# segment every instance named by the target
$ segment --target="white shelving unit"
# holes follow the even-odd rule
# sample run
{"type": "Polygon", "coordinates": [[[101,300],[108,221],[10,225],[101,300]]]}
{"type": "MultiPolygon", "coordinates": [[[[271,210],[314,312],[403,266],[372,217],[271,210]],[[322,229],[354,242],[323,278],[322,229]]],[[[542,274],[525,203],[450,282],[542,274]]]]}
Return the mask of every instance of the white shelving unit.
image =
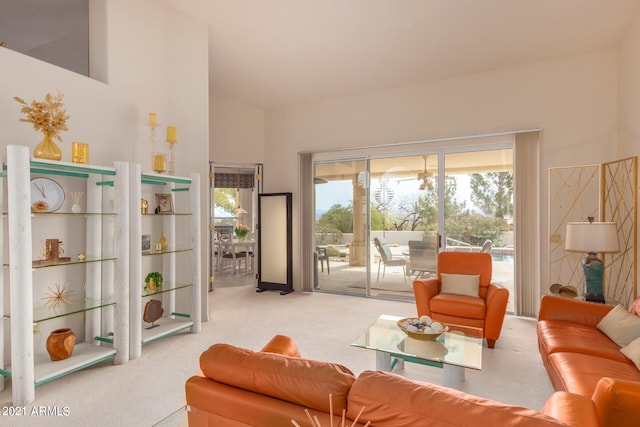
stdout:
{"type": "Polygon", "coordinates": [[[131,252],[130,285],[130,353],[131,360],[140,357],[145,344],[188,330],[192,333],[198,333],[201,329],[200,307],[201,303],[201,281],[200,264],[201,260],[200,239],[200,188],[199,175],[194,173],[187,177],[183,177],[152,173],[142,173],[139,164],[131,164],[130,176],[131,180],[130,199],[131,215],[129,248],[131,252]],[[144,322],[143,317],[144,306],[151,299],[160,300],[164,311],[163,317],[152,324],[144,322]],[[161,272],[165,282],[160,290],[153,292],[144,292],[144,279],[148,273],[153,271],[161,272]],[[156,194],[172,195],[174,210],[170,213],[155,213],[156,194]],[[158,251],[155,246],[163,232],[168,242],[166,250],[158,251]],[[143,234],[150,236],[151,248],[143,253],[141,242],[143,234]],[[141,198],[148,201],[148,212],[143,214],[141,207],[141,198]]]}
{"type": "Polygon", "coordinates": [[[4,264],[0,279],[0,297],[10,298],[9,311],[5,312],[6,304],[0,300],[0,314],[3,320],[0,335],[10,333],[10,364],[5,364],[6,356],[4,335],[0,337],[0,375],[11,378],[13,405],[25,405],[35,400],[35,386],[110,359],[119,364],[129,360],[129,241],[126,237],[129,229],[129,163],[115,162],[113,168],[42,160],[29,158],[29,147],[7,146],[7,158],[1,176],[6,182],[7,196],[0,185],[0,199],[3,215],[0,229],[8,231],[8,239],[2,234],[3,247],[2,258],[4,264]],[[85,208],[79,213],[71,211],[71,204],[68,200],[58,211],[46,213],[31,213],[30,180],[35,176],[54,177],[62,181],[68,192],[82,190],[85,208]],[[49,331],[64,326],[72,328],[78,338],[70,358],[52,363],[44,345],[49,331]],[[69,260],[39,265],[33,262],[40,257],[37,252],[41,241],[48,238],[59,239],[66,244],[69,260]],[[56,310],[45,303],[55,283],[69,287],[71,304],[61,304],[56,310]],[[87,256],[84,260],[75,257],[81,251],[87,256]]]}

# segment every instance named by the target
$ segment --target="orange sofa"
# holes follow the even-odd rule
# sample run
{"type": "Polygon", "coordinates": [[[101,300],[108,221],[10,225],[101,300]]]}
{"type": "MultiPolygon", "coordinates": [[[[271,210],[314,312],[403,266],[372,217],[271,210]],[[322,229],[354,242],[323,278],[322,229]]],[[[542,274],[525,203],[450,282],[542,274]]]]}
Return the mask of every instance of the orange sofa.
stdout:
{"type": "Polygon", "coordinates": [[[384,372],[364,371],[357,377],[348,369],[338,364],[301,358],[293,340],[284,336],[276,336],[262,350],[257,352],[224,344],[214,344],[200,356],[201,373],[188,379],[185,385],[190,427],[208,426],[227,427],[254,426],[293,426],[292,419],[302,427],[312,427],[311,417],[325,427],[341,425],[343,413],[348,427],[357,419],[356,425],[375,427],[438,426],[475,427],[479,425],[531,427],[572,426],[579,427],[600,426],[596,414],[610,412],[608,406],[613,399],[605,397],[616,392],[606,385],[597,388],[602,398],[594,400],[588,397],[567,393],[554,393],[540,412],[470,395],[463,392],[431,384],[414,382],[394,374],[384,372]]]}
{"type": "Polygon", "coordinates": [[[640,372],[634,363],[621,353],[621,348],[596,326],[615,307],[607,305],[587,302],[575,299],[546,295],[541,300],[537,328],[539,350],[552,385],[556,391],[568,396],[591,397],[596,404],[598,423],[600,427],[608,426],[623,427],[640,426],[640,372]]]}
{"type": "Polygon", "coordinates": [[[415,280],[413,284],[416,305],[418,316],[427,315],[442,322],[476,328],[481,328],[489,348],[493,348],[500,335],[510,292],[504,286],[492,282],[492,259],[489,253],[440,252],[438,256],[437,277],[433,278],[415,280]],[[479,285],[475,296],[441,292],[443,288],[443,274],[454,275],[479,275],[479,285]]]}

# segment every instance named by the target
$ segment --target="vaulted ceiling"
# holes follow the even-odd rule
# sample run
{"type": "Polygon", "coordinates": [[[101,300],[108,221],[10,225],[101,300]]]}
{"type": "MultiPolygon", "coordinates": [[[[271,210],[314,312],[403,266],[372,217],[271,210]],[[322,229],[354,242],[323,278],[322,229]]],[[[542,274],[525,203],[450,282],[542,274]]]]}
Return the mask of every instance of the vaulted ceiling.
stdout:
{"type": "Polygon", "coordinates": [[[162,0],[169,6],[209,25],[210,90],[215,95],[234,99],[263,108],[324,99],[358,93],[381,90],[558,58],[617,46],[627,28],[640,9],[638,0],[301,0],[162,0]]]}
{"type": "MultiPolygon", "coordinates": [[[[213,95],[232,99],[263,108],[320,100],[352,94],[382,90],[558,58],[617,46],[631,22],[640,11],[640,1],[635,0],[189,0],[156,0],[209,26],[210,91],[213,95]]],[[[86,0],[0,0],[0,38],[18,50],[36,52],[62,38],[69,38],[84,32],[72,25],[82,19],[86,0]],[[19,40],[11,37],[26,28],[19,40]]],[[[87,48],[77,47],[58,54],[64,56],[87,48]]]]}

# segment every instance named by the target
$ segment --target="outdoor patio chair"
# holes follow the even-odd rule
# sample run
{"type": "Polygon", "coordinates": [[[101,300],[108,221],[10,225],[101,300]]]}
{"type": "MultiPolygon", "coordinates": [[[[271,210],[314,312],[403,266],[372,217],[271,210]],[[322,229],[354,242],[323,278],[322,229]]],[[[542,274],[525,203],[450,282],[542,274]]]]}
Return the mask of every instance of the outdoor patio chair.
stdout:
{"type": "Polygon", "coordinates": [[[416,275],[416,279],[427,276],[431,273],[435,273],[437,269],[437,249],[434,243],[422,240],[412,240],[408,241],[409,251],[409,260],[407,268],[409,276],[416,275]]]}
{"type": "Polygon", "coordinates": [[[486,253],[490,253],[490,252],[492,248],[492,242],[490,239],[486,239],[481,248],[480,252],[486,253]]]}
{"type": "Polygon", "coordinates": [[[380,257],[380,261],[378,267],[377,281],[379,281],[380,273],[380,268],[383,264],[383,279],[385,275],[386,266],[401,266],[402,268],[403,278],[406,285],[406,258],[393,256],[388,243],[381,238],[376,237],[372,240],[374,240],[374,244],[379,253],[380,257]]]}
{"type": "Polygon", "coordinates": [[[324,271],[324,263],[326,260],[327,268],[327,272],[328,276],[330,274],[330,270],[329,257],[327,253],[327,249],[324,247],[316,246],[317,259],[320,264],[321,270],[323,273],[324,271]]]}

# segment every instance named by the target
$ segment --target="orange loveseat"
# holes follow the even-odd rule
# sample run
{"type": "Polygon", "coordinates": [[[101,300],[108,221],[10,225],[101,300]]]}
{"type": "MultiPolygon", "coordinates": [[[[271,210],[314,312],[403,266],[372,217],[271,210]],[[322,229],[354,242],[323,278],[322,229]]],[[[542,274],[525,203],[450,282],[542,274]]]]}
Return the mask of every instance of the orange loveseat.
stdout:
{"type": "MultiPolygon", "coordinates": [[[[316,418],[322,426],[341,426],[343,410],[348,427],[357,419],[356,426],[383,427],[429,426],[444,427],[508,426],[529,427],[573,426],[578,427],[607,425],[598,423],[596,413],[608,412],[609,401],[604,398],[594,401],[587,397],[565,393],[555,393],[540,412],[467,394],[463,392],[431,384],[414,382],[391,373],[364,371],[357,377],[348,369],[338,364],[301,358],[293,340],[284,336],[276,336],[259,352],[223,344],[214,344],[200,356],[201,374],[189,378],[186,383],[186,399],[189,406],[189,426],[194,427],[206,426],[227,427],[254,426],[262,427],[293,426],[292,419],[302,427],[312,427],[309,417],[316,418]]],[[[603,387],[599,392],[605,395],[615,392],[603,387]]]]}
{"type": "Polygon", "coordinates": [[[413,286],[418,316],[427,315],[442,322],[476,328],[481,328],[489,348],[493,348],[500,335],[506,310],[509,294],[508,290],[501,285],[492,282],[492,259],[489,253],[442,252],[438,254],[437,277],[433,278],[415,280],[413,286]],[[461,275],[466,276],[479,275],[479,287],[476,281],[476,296],[442,292],[443,288],[443,275],[461,275]]]}
{"type": "Polygon", "coordinates": [[[640,426],[640,372],[637,366],[621,352],[621,346],[617,344],[598,328],[601,321],[615,307],[611,306],[556,296],[546,295],[541,299],[537,328],[539,351],[553,387],[558,392],[554,395],[569,397],[579,396],[592,398],[596,403],[598,426],[625,427],[640,426]]]}

